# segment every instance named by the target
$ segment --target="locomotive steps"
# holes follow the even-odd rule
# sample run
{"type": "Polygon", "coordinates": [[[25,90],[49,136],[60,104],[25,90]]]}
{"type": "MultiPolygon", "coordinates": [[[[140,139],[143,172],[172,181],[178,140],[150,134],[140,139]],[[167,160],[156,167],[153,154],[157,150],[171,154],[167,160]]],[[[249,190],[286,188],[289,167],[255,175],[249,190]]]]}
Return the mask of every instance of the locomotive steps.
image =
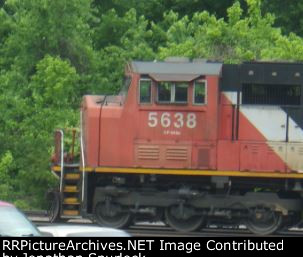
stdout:
{"type": "MultiPolygon", "coordinates": [[[[77,218],[81,217],[80,212],[81,198],[80,200],[81,192],[81,174],[79,168],[79,166],[74,164],[75,165],[64,165],[63,176],[62,183],[61,192],[58,191],[59,197],[51,203],[51,207],[52,206],[60,205],[57,211],[57,214],[55,210],[50,210],[50,216],[57,216],[52,218],[51,217],[51,221],[55,221],[59,219],[59,217],[62,219],[77,218]]],[[[61,170],[53,169],[53,170],[60,180],[61,178],[61,170]]]]}

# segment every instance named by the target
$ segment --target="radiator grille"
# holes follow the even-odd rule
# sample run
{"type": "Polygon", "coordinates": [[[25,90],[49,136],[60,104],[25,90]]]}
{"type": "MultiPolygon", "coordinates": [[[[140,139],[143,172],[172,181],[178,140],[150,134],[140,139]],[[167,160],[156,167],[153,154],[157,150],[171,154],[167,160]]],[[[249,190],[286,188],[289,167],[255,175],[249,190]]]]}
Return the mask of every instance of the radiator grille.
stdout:
{"type": "Polygon", "coordinates": [[[188,149],[185,147],[167,147],[166,152],[166,156],[165,154],[166,160],[177,160],[186,161],[188,158],[188,149]]]}
{"type": "Polygon", "coordinates": [[[137,151],[137,158],[141,160],[159,160],[160,152],[160,150],[158,146],[138,146],[137,151]]]}

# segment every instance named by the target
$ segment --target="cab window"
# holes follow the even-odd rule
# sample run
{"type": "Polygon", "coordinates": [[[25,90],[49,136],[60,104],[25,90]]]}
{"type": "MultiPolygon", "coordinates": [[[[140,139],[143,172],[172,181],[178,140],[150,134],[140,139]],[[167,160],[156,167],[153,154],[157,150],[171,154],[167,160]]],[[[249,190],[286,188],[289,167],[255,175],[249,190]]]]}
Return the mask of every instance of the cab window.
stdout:
{"type": "Polygon", "coordinates": [[[125,96],[126,98],[131,82],[131,77],[129,76],[124,76],[123,81],[122,87],[119,93],[119,95],[125,96]]]}
{"type": "Polygon", "coordinates": [[[172,88],[172,83],[168,82],[162,82],[158,83],[158,101],[161,102],[171,102],[172,88]]]}
{"type": "Polygon", "coordinates": [[[140,94],[139,99],[140,97],[140,103],[151,103],[151,80],[149,79],[141,79],[140,82],[140,94]]]}
{"type": "Polygon", "coordinates": [[[199,105],[207,104],[206,103],[206,94],[207,90],[206,85],[206,81],[202,80],[196,80],[194,84],[194,93],[193,91],[194,96],[193,98],[194,104],[199,105]]]}
{"type": "Polygon", "coordinates": [[[187,96],[188,92],[188,85],[185,83],[176,83],[175,86],[175,102],[182,103],[187,103],[188,95],[187,96]]]}
{"type": "Polygon", "coordinates": [[[158,102],[161,103],[187,103],[188,99],[188,84],[183,82],[179,83],[173,82],[159,82],[158,85],[158,102]]]}

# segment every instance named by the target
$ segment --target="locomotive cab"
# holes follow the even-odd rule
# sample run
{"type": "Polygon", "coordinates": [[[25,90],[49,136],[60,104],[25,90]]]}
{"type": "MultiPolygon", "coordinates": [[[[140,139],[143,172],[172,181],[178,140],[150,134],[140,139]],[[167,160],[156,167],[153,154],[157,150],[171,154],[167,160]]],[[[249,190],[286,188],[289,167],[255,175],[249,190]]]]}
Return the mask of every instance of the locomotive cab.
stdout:
{"type": "Polygon", "coordinates": [[[85,96],[83,103],[83,128],[86,145],[84,147],[87,165],[94,167],[98,166],[164,168],[201,169],[216,169],[216,147],[218,124],[218,111],[219,89],[218,85],[222,64],[214,63],[208,63],[204,61],[188,62],[176,62],[172,61],[160,62],[141,62],[135,61],[128,64],[126,74],[131,78],[125,101],[122,95],[113,97],[98,96],[85,96]]]}

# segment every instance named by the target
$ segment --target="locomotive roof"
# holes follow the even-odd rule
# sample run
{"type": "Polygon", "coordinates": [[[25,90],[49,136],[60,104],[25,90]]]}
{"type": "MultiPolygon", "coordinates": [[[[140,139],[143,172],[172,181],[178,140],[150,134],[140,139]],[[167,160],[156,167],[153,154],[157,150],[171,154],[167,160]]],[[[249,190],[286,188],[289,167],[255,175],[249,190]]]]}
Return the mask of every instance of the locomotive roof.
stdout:
{"type": "Polygon", "coordinates": [[[262,84],[271,85],[269,84],[278,85],[303,85],[303,64],[301,63],[272,62],[247,62],[240,64],[224,64],[222,69],[221,86],[222,91],[240,90],[242,84],[262,84]]]}
{"type": "Polygon", "coordinates": [[[219,76],[221,73],[222,63],[209,63],[204,61],[184,62],[149,62],[137,61],[133,61],[130,63],[132,71],[141,74],[148,74],[153,78],[158,81],[168,81],[172,80],[177,81],[190,81],[202,75],[215,75],[219,76]]]}

